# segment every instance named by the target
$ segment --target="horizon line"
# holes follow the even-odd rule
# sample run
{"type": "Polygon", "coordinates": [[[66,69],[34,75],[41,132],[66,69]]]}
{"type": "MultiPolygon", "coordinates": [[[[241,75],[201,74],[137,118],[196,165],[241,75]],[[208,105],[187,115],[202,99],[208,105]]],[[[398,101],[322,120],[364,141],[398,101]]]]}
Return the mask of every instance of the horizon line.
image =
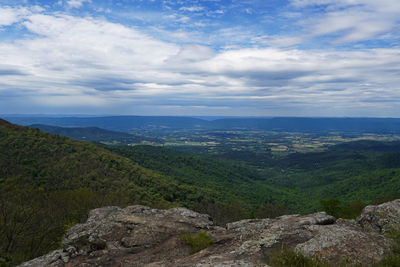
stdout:
{"type": "Polygon", "coordinates": [[[76,117],[80,118],[101,117],[171,117],[194,118],[306,118],[325,119],[323,118],[330,119],[328,118],[337,119],[400,119],[400,117],[380,117],[358,116],[299,116],[291,115],[293,116],[267,115],[136,115],[132,114],[128,115],[124,114],[101,114],[97,115],[89,114],[44,114],[40,113],[28,114],[23,113],[19,114],[13,113],[11,114],[0,114],[0,117],[4,118],[7,117],[42,117],[65,118],[71,118],[76,117]]]}

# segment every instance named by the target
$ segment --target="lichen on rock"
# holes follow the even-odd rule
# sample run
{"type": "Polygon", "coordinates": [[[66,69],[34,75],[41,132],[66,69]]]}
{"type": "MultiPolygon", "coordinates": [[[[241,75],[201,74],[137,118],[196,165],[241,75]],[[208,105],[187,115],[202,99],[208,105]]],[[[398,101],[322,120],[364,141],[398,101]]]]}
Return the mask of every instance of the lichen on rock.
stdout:
{"type": "Polygon", "coordinates": [[[141,205],[127,207],[123,209],[116,207],[106,207],[92,210],[86,223],[76,225],[68,230],[63,240],[61,249],[25,263],[20,266],[164,266],[197,266],[201,267],[212,266],[267,266],[270,254],[284,246],[308,256],[318,257],[334,264],[345,260],[367,266],[373,262],[379,262],[392,248],[392,242],[385,233],[400,225],[400,199],[377,206],[367,206],[357,220],[349,220],[337,219],[323,212],[303,216],[299,215],[287,215],[272,219],[253,219],[230,223],[226,227],[214,226],[209,216],[183,208],[164,210],[154,209],[141,205]],[[194,236],[201,233],[210,237],[213,241],[196,253],[192,253],[191,247],[179,238],[183,233],[188,233],[194,236]]]}

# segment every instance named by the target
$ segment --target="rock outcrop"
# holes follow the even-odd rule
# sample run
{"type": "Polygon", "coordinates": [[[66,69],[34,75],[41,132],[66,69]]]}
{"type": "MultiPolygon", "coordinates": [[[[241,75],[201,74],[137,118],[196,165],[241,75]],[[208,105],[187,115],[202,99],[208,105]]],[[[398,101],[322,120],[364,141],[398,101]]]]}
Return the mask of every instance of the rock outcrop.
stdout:
{"type": "Polygon", "coordinates": [[[375,206],[369,206],[365,207],[361,215],[357,218],[357,222],[365,229],[366,229],[380,233],[387,233],[392,231],[396,231],[400,230],[400,199],[385,203],[375,206]]]}
{"type": "Polygon", "coordinates": [[[367,206],[357,220],[337,219],[323,212],[303,216],[297,215],[287,215],[272,219],[260,219],[244,220],[228,224],[225,228],[213,225],[208,215],[197,213],[184,208],[176,208],[168,210],[158,210],[143,206],[131,206],[123,209],[116,207],[108,207],[92,210],[86,223],[76,225],[69,229],[63,240],[61,249],[25,263],[19,266],[147,266],[196,266],[200,267],[213,266],[267,266],[270,255],[285,246],[309,256],[317,256],[335,263],[345,260],[367,266],[382,259],[392,248],[392,241],[383,233],[398,228],[400,221],[400,199],[377,206],[367,206]],[[205,232],[215,241],[211,246],[193,254],[189,245],[180,238],[181,233],[194,233],[205,232]]]}

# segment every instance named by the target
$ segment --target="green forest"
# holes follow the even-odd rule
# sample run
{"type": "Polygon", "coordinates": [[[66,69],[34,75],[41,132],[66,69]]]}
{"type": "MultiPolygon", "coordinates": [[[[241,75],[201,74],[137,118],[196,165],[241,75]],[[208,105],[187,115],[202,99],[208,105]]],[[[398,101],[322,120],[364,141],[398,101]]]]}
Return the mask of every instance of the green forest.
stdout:
{"type": "Polygon", "coordinates": [[[331,146],[322,152],[292,153],[278,157],[267,151],[244,151],[237,153],[227,149],[217,154],[197,153],[189,149],[185,151],[159,146],[142,145],[128,146],[121,142],[118,146],[78,141],[59,135],[47,133],[35,128],[18,126],[0,119],[0,266],[12,266],[45,253],[59,247],[63,235],[69,227],[86,219],[88,211],[94,208],[110,205],[124,206],[138,204],[159,208],[183,206],[199,212],[210,214],[216,224],[223,225],[228,222],[246,218],[271,218],[290,213],[306,213],[324,210],[337,217],[354,218],[365,205],[384,201],[400,197],[400,142],[364,141],[347,142],[331,146]]]}

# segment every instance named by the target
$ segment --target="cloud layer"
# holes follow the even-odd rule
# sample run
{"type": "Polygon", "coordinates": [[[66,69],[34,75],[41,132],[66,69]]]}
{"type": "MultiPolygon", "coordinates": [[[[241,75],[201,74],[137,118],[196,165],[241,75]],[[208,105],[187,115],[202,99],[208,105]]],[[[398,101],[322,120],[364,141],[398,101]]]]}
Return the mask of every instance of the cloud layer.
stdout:
{"type": "Polygon", "coordinates": [[[316,0],[292,0],[292,5],[297,8],[302,9],[306,8],[315,9],[319,11],[309,18],[299,21],[304,28],[306,36],[324,36],[334,34],[331,38],[333,42],[341,43],[363,41],[376,37],[382,34],[386,34],[398,26],[400,19],[400,2],[395,0],[384,0],[380,1],[366,0],[340,0],[336,1],[316,0]],[[322,8],[323,12],[320,11],[322,8]]]}
{"type": "MultiPolygon", "coordinates": [[[[187,26],[177,29],[133,24],[103,16],[52,10],[48,7],[30,6],[0,6],[0,34],[11,34],[11,27],[19,29],[21,36],[0,39],[0,113],[53,113],[211,115],[352,116],[387,116],[398,117],[400,109],[400,48],[394,44],[397,38],[391,37],[397,30],[400,7],[398,1],[386,0],[382,2],[354,0],[327,1],[323,0],[291,0],[275,18],[290,17],[286,22],[298,27],[298,32],[284,31],[273,34],[257,33],[257,24],[245,30],[244,25],[221,24],[212,32],[201,31],[202,27],[212,27],[208,24],[191,29],[201,16],[201,23],[211,23],[208,19],[217,10],[221,10],[220,14],[232,13],[233,6],[217,6],[212,10],[200,4],[180,6],[174,9],[175,18],[182,18],[179,12],[191,15],[187,20],[173,22],[187,26]],[[326,49],[307,47],[310,42],[317,44],[331,44],[326,49]],[[185,41],[170,38],[186,32],[185,41]],[[379,41],[388,39],[385,45],[372,45],[379,41]],[[192,36],[196,36],[196,41],[190,42],[192,36]],[[302,9],[307,10],[300,14],[296,14],[302,9]],[[219,43],[218,36],[225,39],[219,43]]],[[[91,2],[72,0],[61,4],[78,9],[91,2]]],[[[241,7],[245,13],[256,12],[257,8],[241,7]]]]}

